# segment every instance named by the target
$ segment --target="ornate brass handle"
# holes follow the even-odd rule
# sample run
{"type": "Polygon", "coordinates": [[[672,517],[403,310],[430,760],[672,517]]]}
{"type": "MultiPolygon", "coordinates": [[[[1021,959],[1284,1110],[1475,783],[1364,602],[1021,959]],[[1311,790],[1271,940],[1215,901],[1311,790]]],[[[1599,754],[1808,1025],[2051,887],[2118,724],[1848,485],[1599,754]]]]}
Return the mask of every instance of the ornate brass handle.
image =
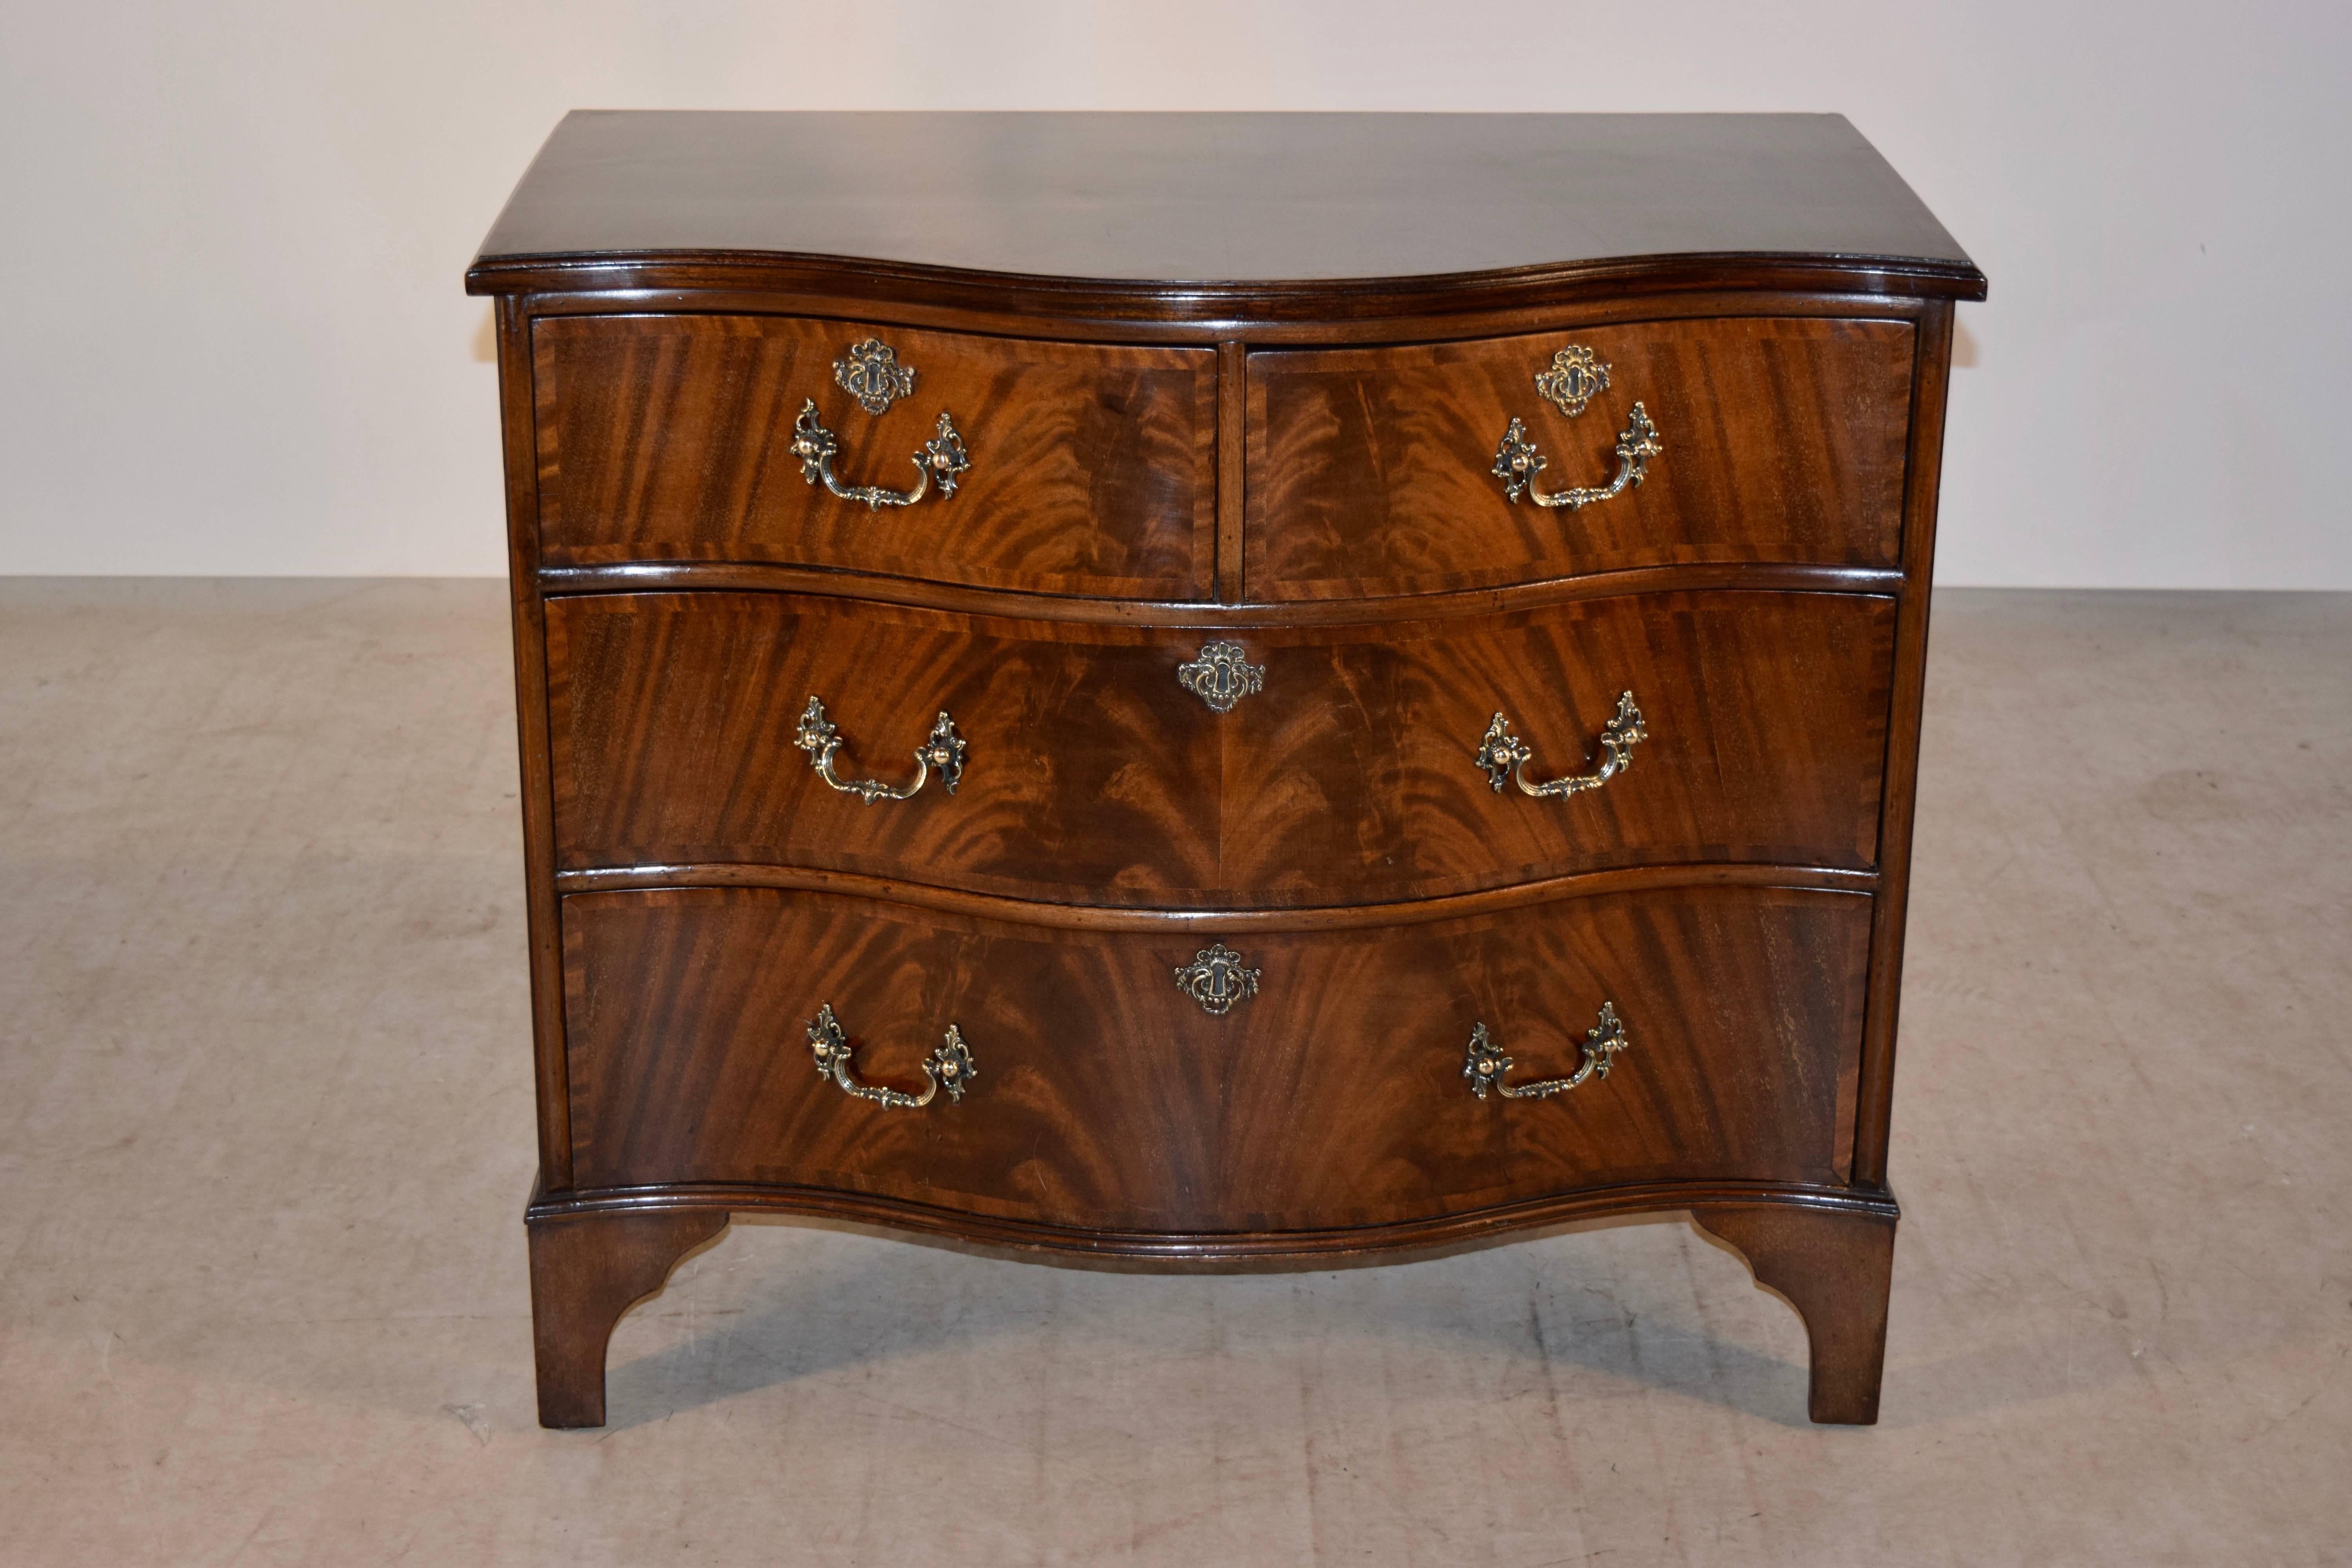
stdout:
{"type": "Polygon", "coordinates": [[[854,1081],[851,1076],[853,1048],[828,1003],[821,1005],[818,1016],[807,1024],[807,1034],[819,1077],[829,1078],[846,1093],[890,1108],[919,1109],[929,1104],[943,1086],[952,1101],[958,1101],[976,1074],[976,1066],[957,1026],[950,1024],[942,1043],[921,1064],[928,1086],[919,1094],[854,1081]]]}
{"type": "Polygon", "coordinates": [[[958,733],[947,711],[940,711],[926,742],[913,752],[919,770],[912,781],[903,786],[892,786],[875,779],[844,780],[834,770],[834,757],[842,742],[836,727],[828,721],[819,697],[812,695],[796,728],[794,745],[810,754],[813,768],[826,784],[839,792],[856,794],[868,805],[878,800],[903,800],[913,796],[924,786],[933,767],[939,770],[947,791],[952,795],[960,781],[967,743],[958,733]]]}
{"type": "Polygon", "coordinates": [[[1540,784],[1530,784],[1523,770],[1533,755],[1527,744],[1511,733],[1505,714],[1496,711],[1475,756],[1476,764],[1487,773],[1492,790],[1501,793],[1507,774],[1530,797],[1562,796],[1599,788],[1630,767],[1632,747],[1647,737],[1645,722],[1630,689],[1622,693],[1614,717],[1605,724],[1598,741],[1603,760],[1590,773],[1563,776],[1540,784]]]}
{"type": "MultiPolygon", "coordinates": [[[[1643,403],[1637,401],[1614,448],[1619,468],[1606,486],[1569,489],[1547,494],[1534,489],[1534,477],[1548,465],[1519,418],[1513,416],[1498,446],[1491,472],[1502,481],[1508,500],[1515,503],[1527,493],[1541,507],[1577,509],[1612,498],[1643,482],[1649,460],[1663,452],[1663,442],[1643,403]]],[[[1538,391],[1570,418],[1580,413],[1591,396],[1609,386],[1609,368],[1582,345],[1570,345],[1556,353],[1550,367],[1534,377],[1538,391]]]]}
{"type": "Polygon", "coordinates": [[[1612,1058],[1631,1045],[1611,1002],[1603,1001],[1596,1023],[1580,1044],[1579,1065],[1570,1076],[1515,1085],[1505,1083],[1504,1077],[1513,1065],[1513,1059],[1493,1042],[1483,1022],[1474,1024],[1463,1074],[1475,1096],[1484,1100],[1491,1088],[1506,1099],[1539,1099],[1572,1090],[1592,1078],[1607,1079],[1612,1058]]]}
{"type": "MultiPolygon", "coordinates": [[[[866,504],[871,511],[884,506],[914,506],[936,484],[942,498],[954,494],[958,478],[971,467],[964,445],[947,411],[940,413],[934,437],[912,456],[919,479],[910,489],[898,492],[880,486],[845,485],[832,470],[832,460],[840,449],[840,438],[819,420],[814,399],[808,399],[795,422],[790,450],[802,459],[804,481],[822,484],[833,497],[866,504]]],[[[870,414],[883,414],[896,398],[910,394],[916,378],[913,367],[898,365],[893,349],[871,337],[852,346],[834,366],[835,380],[870,414]]]]}

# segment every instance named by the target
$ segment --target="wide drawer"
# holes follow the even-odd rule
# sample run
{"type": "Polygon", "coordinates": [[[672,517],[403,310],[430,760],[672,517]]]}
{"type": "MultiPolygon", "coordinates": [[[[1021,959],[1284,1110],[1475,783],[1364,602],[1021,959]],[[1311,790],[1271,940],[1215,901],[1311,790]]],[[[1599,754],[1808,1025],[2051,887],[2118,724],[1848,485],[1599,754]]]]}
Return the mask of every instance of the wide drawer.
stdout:
{"type": "Polygon", "coordinates": [[[1372,1226],[1439,1216],[1606,1184],[1714,1179],[1833,1184],[1858,1053],[1871,900],[1866,894],[1688,887],[1601,897],[1399,928],[1233,933],[1221,946],[1255,973],[1255,995],[1214,1016],[1174,981],[1213,941],[1209,931],[1047,930],[823,894],[747,889],[583,894],[563,900],[568,1061],[574,1181],[587,1188],[736,1182],[826,1189],[1055,1226],[1197,1232],[1372,1226]],[[854,1097],[816,1063],[810,1029],[826,1006],[849,1048],[846,1082],[919,1093],[951,1025],[971,1064],[965,1093],[911,1109],[854,1097]],[[1503,1081],[1518,1088],[1578,1068],[1607,1004],[1627,1047],[1575,1089],[1543,1099],[1475,1095],[1465,1073],[1475,1027],[1516,1061],[1503,1081]]]}
{"type": "Polygon", "coordinates": [[[541,553],[551,566],[629,562],[788,563],[982,586],[1079,595],[1177,599],[1208,597],[1213,555],[1215,384],[1214,352],[1016,340],[777,316],[652,316],[542,318],[532,329],[541,553]],[[935,485],[915,504],[866,506],[811,479],[793,447],[796,422],[809,401],[840,448],[828,461],[839,483],[909,492],[920,476],[916,458],[949,415],[968,462],[950,495],[935,485]],[[910,389],[873,395],[882,412],[867,412],[835,369],[869,390],[894,368],[914,372],[910,389]],[[892,352],[890,365],[859,364],[852,348],[871,338],[892,352]]]}
{"type": "Polygon", "coordinates": [[[1915,333],[1909,322],[1816,318],[1726,318],[1658,321],[1442,344],[1250,353],[1248,357],[1245,583],[1252,598],[1294,600],[1439,591],[1663,563],[1773,561],[1877,567],[1897,564],[1915,333]],[[1577,508],[1539,506],[1535,495],[1606,489],[1634,459],[1618,453],[1640,404],[1660,450],[1640,461],[1641,481],[1577,508]],[[1494,470],[1513,420],[1545,464],[1516,502],[1494,470]],[[1573,362],[1579,349],[1608,374],[1604,389],[1573,362]],[[1565,352],[1570,374],[1549,380],[1565,352]]]}
{"type": "Polygon", "coordinates": [[[1610,597],[1520,612],[1364,626],[1213,632],[1007,619],[781,594],[596,595],[551,599],[547,618],[557,857],[563,869],[748,862],[856,872],[1017,897],[1110,905],[1307,906],[1435,896],[1604,868],[1705,860],[1864,868],[1874,863],[1892,653],[1893,601],[1870,595],[1730,591],[1610,597]],[[919,773],[912,754],[946,712],[966,748],[955,794],[934,771],[911,799],[872,801],[827,786],[795,741],[813,696],[837,733],[835,775],[905,786],[919,773]],[[1497,714],[1531,755],[1523,773],[1535,786],[1594,768],[1600,737],[1630,690],[1647,732],[1601,787],[1534,797],[1507,776],[1498,786],[1477,758],[1497,714]],[[1261,687],[1219,713],[1178,678],[1214,641],[1230,641],[1261,674],[1261,687]]]}

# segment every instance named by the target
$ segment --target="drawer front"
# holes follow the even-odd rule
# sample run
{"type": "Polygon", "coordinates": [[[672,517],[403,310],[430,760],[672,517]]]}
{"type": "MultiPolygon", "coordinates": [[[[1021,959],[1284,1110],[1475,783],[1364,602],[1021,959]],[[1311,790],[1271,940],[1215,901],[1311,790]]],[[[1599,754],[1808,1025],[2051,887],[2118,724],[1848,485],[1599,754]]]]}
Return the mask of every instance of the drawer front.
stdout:
{"type": "Polygon", "coordinates": [[[1594,868],[1709,860],[1866,868],[1874,861],[1892,655],[1893,601],[1862,595],[1718,591],[1616,597],[1504,615],[1355,626],[1213,632],[1012,620],[786,595],[699,594],[557,597],[546,606],[559,865],[566,868],[743,862],[852,871],[1009,896],[1090,904],[1294,907],[1440,896],[1594,868]],[[967,747],[954,795],[933,774],[912,798],[873,802],[826,785],[794,737],[812,695],[842,736],[834,773],[904,787],[919,772],[913,754],[945,710],[967,747]],[[1507,777],[1498,790],[1476,757],[1497,712],[1531,754],[1523,774],[1535,786],[1594,768],[1600,736],[1630,689],[1647,732],[1601,787],[1538,798],[1507,777]],[[1232,640],[1262,673],[1262,687],[1221,713],[1180,683],[1179,669],[1215,639],[1232,640]]]}
{"type": "Polygon", "coordinates": [[[795,595],[709,594],[558,597],[546,605],[558,866],[564,867],[752,862],[887,876],[1004,895],[1143,902],[1217,881],[1218,730],[1198,700],[1176,684],[1174,642],[1141,630],[1001,620],[795,595]],[[915,752],[945,711],[968,746],[953,795],[937,771],[910,799],[874,801],[829,786],[794,741],[812,696],[842,737],[831,768],[845,783],[873,777],[902,789],[917,776],[915,752]]]}
{"type": "Polygon", "coordinates": [[[1448,344],[1252,353],[1248,358],[1246,589],[1254,598],[1295,600],[1440,591],[1654,564],[1762,561],[1896,566],[1915,331],[1909,323],[1814,318],[1737,318],[1652,322],[1448,344]],[[1606,488],[1624,462],[1615,451],[1641,403],[1662,447],[1622,493],[1573,509],[1538,506],[1532,494],[1606,488]],[[1545,398],[1536,380],[1571,347],[1587,349],[1608,374],[1604,390],[1572,376],[1554,389],[1590,395],[1573,417],[1545,398]],[[1495,473],[1499,444],[1515,417],[1546,464],[1516,503],[1495,473]]]}
{"type": "Polygon", "coordinates": [[[1235,936],[1228,945],[1256,975],[1256,994],[1216,1017],[1176,987],[1171,975],[1212,942],[1206,934],[1044,931],[826,895],[747,889],[583,894],[564,900],[567,1026],[575,1179],[588,1188],[690,1182],[771,1184],[866,1194],[992,1216],[1070,1226],[1176,1231],[1316,1229],[1425,1219],[1600,1185],[1686,1179],[1836,1182],[1836,1131],[1857,1060],[1870,900],[1867,895],[1717,888],[1615,895],[1413,927],[1235,936]],[[951,1024],[972,1065],[966,1093],[911,1109],[854,1097],[816,1067],[809,1027],[826,1005],[849,1047],[848,1081],[917,1092],[951,1024]],[[1572,1071],[1606,1002],[1627,1041],[1609,1070],[1552,1098],[1476,1097],[1464,1073],[1475,1025],[1515,1061],[1504,1081],[1517,1086],[1572,1071]]]}
{"type": "Polygon", "coordinates": [[[787,563],[981,586],[1078,595],[1180,599],[1209,596],[1213,552],[1215,376],[1213,351],[1045,342],[770,316],[550,317],[532,327],[541,546],[549,565],[650,561],[787,563]],[[869,507],[810,480],[793,447],[796,421],[808,400],[840,447],[829,463],[841,484],[909,491],[920,475],[914,458],[949,415],[970,463],[948,495],[935,486],[913,505],[869,507]],[[835,375],[852,346],[870,337],[885,342],[914,383],[878,414],[868,412],[835,375]]]}

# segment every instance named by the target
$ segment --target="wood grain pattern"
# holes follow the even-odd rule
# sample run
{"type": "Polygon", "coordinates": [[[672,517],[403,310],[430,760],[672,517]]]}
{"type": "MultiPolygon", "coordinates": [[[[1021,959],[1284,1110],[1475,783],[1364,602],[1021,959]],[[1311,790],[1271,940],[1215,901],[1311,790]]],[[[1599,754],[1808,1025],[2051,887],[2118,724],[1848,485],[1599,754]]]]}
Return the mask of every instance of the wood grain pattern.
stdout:
{"type": "Polygon", "coordinates": [[[499,303],[541,1152],[530,1219],[543,1419],[600,1419],[602,1347],[614,1318],[736,1207],[838,1216],[969,1238],[1174,1264],[1336,1256],[1454,1244],[1583,1215],[1688,1208],[1800,1307],[1812,1342],[1816,1420],[1874,1417],[1896,1206],[1884,1185],[1951,300],[1984,297],[1986,280],[1864,142],[1835,117],[588,115],[558,131],[467,278],[499,303]],[[815,1075],[802,1032],[818,1000],[841,1009],[868,1077],[904,1085],[952,1017],[982,1063],[968,1100],[909,1114],[852,1100],[815,1075]],[[806,396],[844,440],[843,478],[899,487],[945,405],[973,458],[957,497],[877,513],[808,487],[787,444],[806,396]],[[844,769],[897,779],[941,707],[972,743],[961,790],[871,807],[822,787],[790,740],[813,691],[844,731],[844,769]],[[1571,771],[1627,687],[1651,724],[1631,769],[1599,793],[1550,801],[1490,791],[1470,757],[1496,709],[1535,750],[1537,777],[1571,771]],[[1635,1039],[1611,1078],[1546,1102],[1475,1100],[1459,1074],[1469,1024],[1486,1021],[1528,1075],[1563,1071],[1604,995],[1635,1039]],[[1604,482],[1635,398],[1665,442],[1643,488],[1576,513],[1509,504],[1487,468],[1514,414],[1549,458],[1544,488],[1604,482]],[[1260,997],[1215,1020],[1176,992],[1170,966],[1223,937],[1264,972],[1260,997]],[[1217,635],[1244,643],[1267,688],[1221,717],[1176,686],[1173,667],[1217,635]],[[875,334],[918,369],[914,396],[869,417],[832,380],[833,358],[875,334]],[[1538,399],[1531,376],[1570,341],[1611,363],[1612,388],[1572,421],[1538,399]]]}
{"type": "Polygon", "coordinates": [[[1049,623],[1004,622],[799,596],[699,595],[571,598],[550,602],[559,826],[564,865],[771,859],[958,883],[990,891],[1147,900],[1175,887],[1216,885],[1218,731],[1204,707],[1175,681],[1176,643],[1164,632],[1088,627],[1059,639],[1049,623]],[[845,741],[835,765],[847,776],[904,781],[938,711],[949,711],[971,748],[956,795],[935,782],[909,801],[869,804],[825,786],[792,739],[809,696],[822,697],[845,741]]]}
{"type": "Polygon", "coordinates": [[[1220,716],[1181,689],[1174,673],[1205,638],[1169,629],[1015,621],[782,595],[601,595],[551,600],[548,615],[559,862],[562,868],[774,861],[1071,903],[1167,907],[1295,907],[1436,897],[1584,870],[1660,862],[1730,861],[1861,868],[1873,863],[1894,602],[1864,595],[1717,593],[1600,599],[1516,614],[1364,626],[1265,628],[1244,638],[1266,688],[1220,716]],[[971,746],[960,790],[871,805],[825,787],[791,742],[803,704],[814,693],[847,738],[839,767],[898,782],[937,711],[949,711],[971,746]],[[1635,690],[1650,729],[1629,770],[1601,790],[1557,800],[1495,791],[1473,758],[1492,713],[1501,709],[1537,753],[1531,777],[1580,771],[1620,690],[1635,690]]]}
{"type": "Polygon", "coordinates": [[[1853,314],[1859,307],[1906,317],[1926,300],[1987,298],[1985,279],[1971,267],[1788,256],[1639,258],[1519,268],[1468,278],[1366,279],[1201,288],[1087,280],[1024,279],[788,255],[688,253],[660,256],[519,259],[481,264],[469,278],[470,293],[522,295],[535,319],[644,310],[772,313],[887,321],[947,330],[1051,335],[1069,341],[1213,346],[1241,333],[1251,345],[1309,347],[1434,341],[1546,330],[1591,320],[1649,320],[1659,314],[1853,314]]]}
{"type": "Polygon", "coordinates": [[[1455,592],[1264,604],[1075,598],[1006,590],[984,589],[778,563],[639,563],[540,569],[538,586],[549,597],[589,594],[725,590],[794,593],[856,601],[950,610],[992,616],[1106,626],[1153,626],[1217,633],[1288,626],[1385,624],[1542,608],[1560,604],[1664,591],[1736,590],[1897,595],[1907,581],[1898,569],[1792,563],[1724,563],[1632,568],[1455,592]]]}
{"type": "Polygon", "coordinates": [[[605,1424],[604,1359],[612,1330],[628,1306],[657,1290],[685,1254],[725,1230],[730,1217],[724,1209],[671,1209],[567,1215],[534,1213],[527,1218],[540,1421],[549,1428],[593,1427],[605,1424]]]}
{"type": "Polygon", "coordinates": [[[1892,699],[1880,846],[1887,874],[1887,896],[1879,906],[1873,942],[1873,983],[1866,1026],[1864,1068],[1857,1087],[1852,1166],[1858,1184],[1885,1188],[1919,747],[1939,481],[1954,323],[1949,304],[1931,305],[1922,323],[1922,346],[1915,382],[1904,568],[1913,590],[1905,594],[1897,628],[1895,682],[1892,699]]]}
{"type": "Polygon", "coordinates": [[[1982,292],[1983,277],[1877,152],[1838,115],[845,113],[583,111],[566,117],[517,188],[467,276],[477,291],[597,286],[584,272],[684,260],[739,268],[764,261],[813,262],[904,298],[950,284],[1062,317],[1187,311],[1231,321],[1280,302],[1328,321],[1370,281],[1411,284],[1450,300],[1501,278],[1557,289],[1561,271],[1623,263],[1806,268],[1823,289],[1877,278],[1897,293],[1982,292]]]}
{"type": "Polygon", "coordinates": [[[537,476],[531,443],[531,368],[529,319],[517,300],[499,300],[497,325],[510,605],[512,616],[529,963],[531,983],[536,1100],[541,1180],[559,1188],[570,1184],[569,1097],[564,1070],[559,905],[552,882],[556,859],[546,679],[544,602],[538,589],[539,552],[537,476]]]}
{"type": "Polygon", "coordinates": [[[1906,321],[1733,316],[1711,321],[1666,321],[1447,344],[1252,353],[1248,362],[1248,518],[1244,581],[1252,598],[1285,601],[1465,588],[1649,564],[1779,560],[1885,567],[1897,560],[1914,329],[1906,321]],[[1538,481],[1546,490],[1605,483],[1616,469],[1612,449],[1636,400],[1644,404],[1665,444],[1641,487],[1575,511],[1510,501],[1489,468],[1509,419],[1519,416],[1549,464],[1538,481]],[[1611,385],[1571,421],[1540,399],[1532,379],[1570,342],[1589,346],[1611,369],[1611,385]]]}
{"type": "Polygon", "coordinates": [[[1577,1221],[1688,1212],[1714,1205],[1797,1207],[1827,1214],[1865,1215],[1891,1224],[1900,1219],[1900,1207],[1887,1192],[1846,1186],[1708,1179],[1593,1187],[1390,1225],[1271,1232],[1151,1230],[1045,1225],[879,1195],[810,1186],[708,1183],[540,1194],[527,1211],[532,1219],[577,1215],[684,1211],[814,1216],[872,1225],[1047,1258],[1117,1258],[1143,1271],[1193,1272],[1264,1265],[1313,1267],[1380,1256],[1400,1262],[1507,1241],[1517,1233],[1548,1229],[1577,1221]]]}
{"type": "Polygon", "coordinates": [[[1244,955],[1264,975],[1258,997],[1215,1019],[1174,988],[1171,968],[1194,957],[1194,937],[1078,935],[828,896],[744,889],[589,894],[565,900],[575,1171],[583,1187],[734,1182],[824,1186],[1036,1223],[1111,1228],[1261,1231],[1393,1224],[1610,1184],[1717,1179],[1830,1184],[1838,1078],[1853,1070],[1870,918],[1867,896],[1777,889],[1711,889],[1572,900],[1549,910],[1384,931],[1253,936],[1244,955]],[[852,1099],[814,1072],[803,1029],[822,1002],[836,1008],[867,1080],[920,1088],[916,1064],[952,1021],[971,1046],[981,1074],[961,1102],[897,1111],[852,1099]],[[1549,1101],[1477,1100],[1460,1077],[1471,1024],[1485,1020],[1529,1076],[1566,1071],[1601,1001],[1613,1001],[1636,1043],[1609,1078],[1549,1101]]]}
{"type": "Polygon", "coordinates": [[[1465,894],[1395,902],[1283,908],[1158,908],[1039,902],[856,873],[776,865],[703,862],[567,871],[556,875],[560,893],[670,889],[682,887],[756,888],[848,896],[992,921],[1071,931],[1164,933],[1191,931],[1205,941],[1222,933],[1323,931],[1398,927],[1527,909],[1574,898],[1712,887],[1772,888],[1864,893],[1878,891],[1876,872],[1778,864],[1699,863],[1628,867],[1510,884],[1465,894]]]}
{"type": "Polygon", "coordinates": [[[1806,1324],[1810,1348],[1810,1416],[1817,1424],[1874,1425],[1878,1418],[1895,1226],[1894,1215],[1779,1205],[1696,1205],[1692,1217],[1747,1257],[1757,1280],[1792,1302],[1806,1324]]]}
{"type": "Polygon", "coordinates": [[[1964,252],[1876,152],[1842,116],[1816,114],[1588,114],[1266,112],[840,112],[580,110],[558,124],[483,245],[482,258],[723,249],[861,258],[1034,277],[1213,281],[1451,275],[1577,258],[1752,252],[1966,262],[1964,252]]]}
{"type": "Polygon", "coordinates": [[[1220,902],[1308,904],[1430,897],[1598,868],[1672,862],[1766,862],[1860,869],[1871,866],[1894,602],[1871,596],[1738,594],[1609,598],[1522,616],[1257,635],[1244,640],[1267,669],[1268,691],[1237,708],[1224,733],[1220,902]],[[1625,689],[1635,692],[1649,731],[1626,771],[1600,789],[1563,798],[1529,798],[1509,781],[1497,792],[1474,756],[1497,710],[1534,752],[1531,780],[1587,772],[1599,759],[1598,734],[1625,689]]]}
{"type": "Polygon", "coordinates": [[[1214,583],[1216,382],[1213,351],[1062,343],[773,316],[652,316],[543,319],[533,327],[541,541],[550,565],[645,560],[773,561],[1054,593],[1176,598],[1207,598],[1214,583]],[[912,507],[870,510],[808,483],[790,448],[793,421],[809,397],[845,447],[835,467],[845,481],[905,489],[917,478],[909,458],[931,436],[940,410],[951,414],[972,460],[953,497],[930,496],[912,507]],[[918,373],[914,393],[873,416],[835,384],[831,364],[853,342],[878,334],[918,373]]]}
{"type": "Polygon", "coordinates": [[[1909,321],[1949,293],[1949,287],[1883,264],[1830,258],[1665,257],[1521,268],[1479,279],[1356,279],[1303,289],[1288,285],[1235,294],[1217,290],[977,278],[792,256],[740,255],[728,257],[604,258],[518,264],[482,293],[524,292],[530,320],[650,313],[750,314],[870,321],[959,332],[1110,344],[1213,347],[1238,340],[1249,350],[1447,342],[1664,320],[1727,317],[1858,317],[1909,321]]]}
{"type": "Polygon", "coordinates": [[[1243,597],[1243,546],[1245,522],[1246,385],[1246,345],[1239,341],[1224,341],[1217,344],[1218,405],[1218,471],[1215,554],[1216,598],[1223,603],[1243,597]]]}

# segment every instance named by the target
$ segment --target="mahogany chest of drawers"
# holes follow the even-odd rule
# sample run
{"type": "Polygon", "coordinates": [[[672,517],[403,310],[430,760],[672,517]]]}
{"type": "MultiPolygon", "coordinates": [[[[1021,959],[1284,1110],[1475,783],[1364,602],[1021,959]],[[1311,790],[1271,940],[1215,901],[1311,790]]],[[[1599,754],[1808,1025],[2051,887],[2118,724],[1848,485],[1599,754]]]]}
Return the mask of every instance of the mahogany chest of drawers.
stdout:
{"type": "Polygon", "coordinates": [[[1029,1248],[1184,1263],[1427,1248],[1601,1213],[1687,1211],[1797,1305],[1810,1330],[1815,1420],[1875,1418],[1895,1219],[1885,1148],[1941,428],[1954,300],[1982,298],[1985,280],[1891,169],[1838,117],[589,114],[567,117],[519,187],[467,279],[497,304],[520,706],[542,1174],[527,1210],[542,1420],[598,1425],[611,1326],[737,1209],[834,1215],[1029,1248]]]}

